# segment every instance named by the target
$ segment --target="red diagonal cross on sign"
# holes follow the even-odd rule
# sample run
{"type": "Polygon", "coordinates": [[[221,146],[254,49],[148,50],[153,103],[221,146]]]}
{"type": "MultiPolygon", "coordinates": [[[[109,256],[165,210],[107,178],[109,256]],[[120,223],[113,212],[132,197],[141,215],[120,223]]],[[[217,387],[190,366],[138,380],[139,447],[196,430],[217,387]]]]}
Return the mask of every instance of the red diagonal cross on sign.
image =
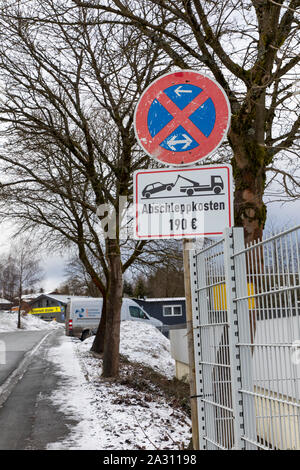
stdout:
{"type": "Polygon", "coordinates": [[[161,142],[162,142],[180,125],[199,143],[203,140],[204,134],[189,120],[189,116],[194,112],[209,98],[203,90],[198,96],[193,99],[183,110],[180,110],[172,100],[163,92],[159,94],[156,98],[160,103],[174,118],[161,130],[154,136],[149,146],[149,150],[150,152],[154,151],[161,142]]]}
{"type": "MultiPolygon", "coordinates": [[[[134,116],[134,129],[138,144],[149,156],[162,163],[179,166],[190,165],[215,152],[227,135],[230,123],[230,105],[227,95],[220,85],[212,79],[201,73],[190,70],[182,70],[166,74],[158,78],[146,88],[139,99],[134,116]],[[169,88],[189,84],[202,90],[182,111],[176,104],[176,98],[173,102],[165,92],[169,88]],[[205,136],[201,131],[191,120],[193,115],[207,100],[211,100],[210,106],[213,111],[214,125],[209,135],[205,136]],[[149,111],[155,99],[161,104],[157,109],[157,123],[159,128],[160,117],[159,110],[161,105],[171,116],[171,120],[154,137],[149,127],[149,111]],[[183,128],[198,145],[186,145],[174,148],[174,145],[167,144],[178,127],[183,128]]],[[[203,121],[212,116],[208,106],[203,114],[203,121]]],[[[181,137],[176,143],[184,143],[181,137]]]]}

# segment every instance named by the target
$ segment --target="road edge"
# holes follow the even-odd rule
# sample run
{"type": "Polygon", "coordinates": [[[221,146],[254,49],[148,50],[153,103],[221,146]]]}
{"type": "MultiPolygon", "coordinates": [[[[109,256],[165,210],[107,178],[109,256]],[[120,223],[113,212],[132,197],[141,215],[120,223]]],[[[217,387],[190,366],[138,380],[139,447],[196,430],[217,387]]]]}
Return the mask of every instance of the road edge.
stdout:
{"type": "Polygon", "coordinates": [[[7,400],[15,386],[24,375],[30,363],[33,358],[33,356],[43,343],[50,335],[55,332],[52,330],[45,334],[45,336],[36,344],[28,351],[26,353],[21,361],[15,370],[10,374],[2,385],[0,385],[0,409],[7,400]]]}

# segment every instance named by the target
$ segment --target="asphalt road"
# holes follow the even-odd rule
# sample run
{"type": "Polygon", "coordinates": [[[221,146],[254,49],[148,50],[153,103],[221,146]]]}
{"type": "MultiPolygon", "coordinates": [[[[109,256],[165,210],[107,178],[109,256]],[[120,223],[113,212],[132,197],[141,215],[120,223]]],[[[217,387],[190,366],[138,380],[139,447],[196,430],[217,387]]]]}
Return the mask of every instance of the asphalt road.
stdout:
{"type": "Polygon", "coordinates": [[[11,372],[13,372],[21,361],[27,352],[33,348],[49,331],[47,329],[42,331],[24,331],[10,332],[0,333],[0,340],[5,346],[5,364],[3,364],[1,360],[0,367],[0,386],[7,379],[11,372]]]}
{"type": "MultiPolygon", "coordinates": [[[[59,336],[64,333],[59,330],[54,330],[45,340],[34,355],[23,376],[14,387],[10,395],[0,409],[0,450],[35,450],[46,449],[48,443],[55,442],[65,438],[69,432],[69,427],[76,423],[58,411],[49,398],[51,392],[55,390],[63,379],[57,372],[56,365],[47,360],[47,351],[58,344],[59,336]]],[[[3,370],[0,364],[1,375],[0,381],[8,375],[10,371],[18,365],[25,353],[41,340],[49,331],[37,332],[24,332],[10,333],[4,333],[7,344],[8,358],[9,364],[3,370]]],[[[0,340],[4,340],[1,333],[0,340]]]]}

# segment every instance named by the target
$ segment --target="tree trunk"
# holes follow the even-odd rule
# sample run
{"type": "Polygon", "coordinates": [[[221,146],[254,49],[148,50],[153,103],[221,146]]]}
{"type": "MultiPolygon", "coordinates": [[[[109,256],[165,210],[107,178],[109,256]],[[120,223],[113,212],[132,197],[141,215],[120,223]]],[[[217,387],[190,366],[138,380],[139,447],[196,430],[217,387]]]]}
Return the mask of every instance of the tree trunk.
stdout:
{"type": "Polygon", "coordinates": [[[21,302],[19,302],[18,314],[18,318],[17,327],[19,329],[21,329],[21,302]]]}
{"type": "MultiPolygon", "coordinates": [[[[235,213],[235,225],[243,227],[246,247],[251,243],[262,239],[263,231],[266,219],[267,210],[263,201],[266,179],[266,173],[265,169],[269,162],[270,157],[267,152],[264,142],[264,129],[261,118],[263,114],[261,103],[251,114],[244,112],[233,117],[231,128],[228,138],[235,155],[232,160],[234,181],[235,181],[234,207],[235,213]],[[261,124],[254,127],[255,122],[261,124]]],[[[263,253],[259,252],[260,248],[252,253],[253,258],[247,259],[247,263],[248,283],[252,284],[255,293],[260,293],[260,276],[264,274],[263,253]]],[[[251,338],[251,343],[253,344],[256,331],[256,311],[250,309],[249,314],[251,338]]]]}
{"type": "Polygon", "coordinates": [[[92,345],[91,350],[92,351],[98,354],[102,354],[104,352],[105,338],[106,330],[107,308],[107,296],[103,294],[103,303],[101,315],[101,319],[99,324],[95,338],[92,345]]]}
{"type": "Polygon", "coordinates": [[[255,131],[247,125],[243,125],[239,122],[238,126],[236,122],[241,120],[240,116],[233,118],[230,132],[228,136],[234,155],[232,162],[235,187],[234,201],[235,221],[235,226],[240,226],[244,228],[245,241],[246,245],[256,240],[261,239],[266,218],[266,207],[263,201],[263,197],[265,188],[266,172],[265,170],[268,163],[268,156],[265,148],[254,135],[251,139],[248,135],[255,131]]]}
{"type": "Polygon", "coordinates": [[[242,169],[237,167],[238,171],[236,172],[234,201],[235,211],[235,225],[244,227],[245,242],[247,246],[251,242],[261,239],[266,218],[266,207],[263,201],[263,195],[265,184],[265,172],[264,168],[259,168],[256,174],[253,174],[252,169],[248,167],[242,169]]]}
{"type": "Polygon", "coordinates": [[[22,284],[20,284],[19,289],[19,300],[18,313],[18,317],[17,328],[20,329],[21,329],[21,313],[22,297],[23,292],[22,289],[22,284]]]}
{"type": "Polygon", "coordinates": [[[109,265],[110,277],[109,288],[108,286],[106,328],[104,352],[103,365],[103,377],[116,377],[119,373],[119,354],[120,332],[120,324],[123,287],[121,257],[118,241],[110,238],[107,242],[108,249],[107,256],[109,265]]]}

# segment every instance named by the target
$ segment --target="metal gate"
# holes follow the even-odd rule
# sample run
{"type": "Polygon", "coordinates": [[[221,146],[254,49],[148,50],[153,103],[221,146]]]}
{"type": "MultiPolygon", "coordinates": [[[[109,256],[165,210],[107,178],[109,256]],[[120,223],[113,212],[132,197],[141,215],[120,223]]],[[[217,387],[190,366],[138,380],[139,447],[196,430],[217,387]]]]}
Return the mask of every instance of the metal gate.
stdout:
{"type": "Polygon", "coordinates": [[[286,231],[245,247],[242,228],[227,229],[222,240],[210,244],[199,251],[191,251],[193,322],[197,392],[198,420],[200,449],[300,449],[300,285],[299,281],[300,265],[299,249],[300,241],[300,226],[286,231]]]}

